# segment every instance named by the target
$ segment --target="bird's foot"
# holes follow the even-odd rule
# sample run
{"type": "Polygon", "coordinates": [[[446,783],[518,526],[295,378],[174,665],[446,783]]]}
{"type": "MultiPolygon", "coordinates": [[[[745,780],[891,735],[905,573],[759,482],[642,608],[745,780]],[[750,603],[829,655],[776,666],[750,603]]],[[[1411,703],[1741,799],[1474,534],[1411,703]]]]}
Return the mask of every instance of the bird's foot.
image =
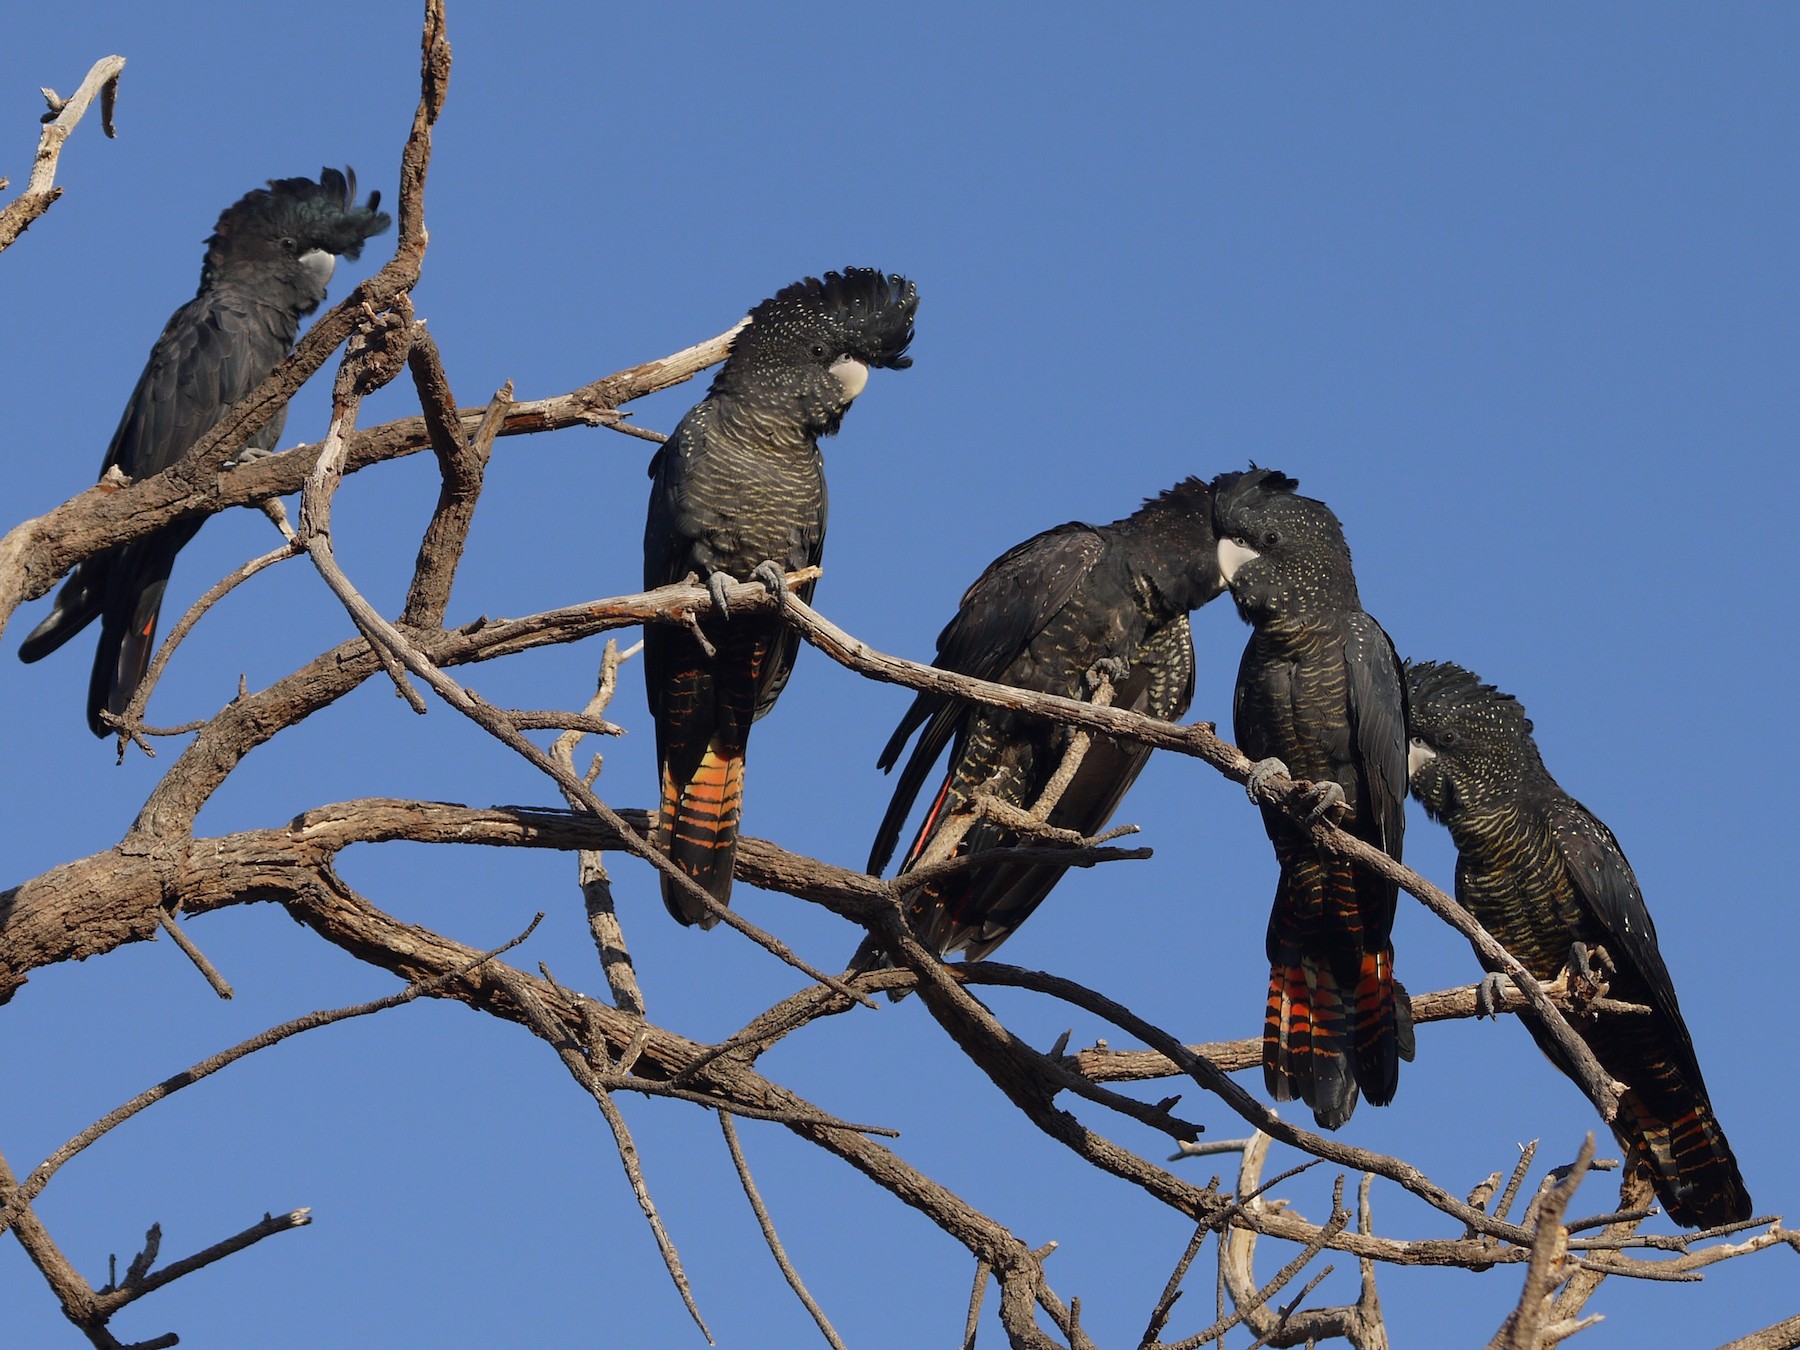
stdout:
{"type": "Polygon", "coordinates": [[[1305,819],[1308,828],[1319,823],[1333,810],[1346,804],[1346,795],[1342,785],[1334,780],[1326,780],[1311,785],[1308,795],[1313,798],[1315,803],[1305,819]]]}
{"type": "Polygon", "coordinates": [[[1568,968],[1575,976],[1592,982],[1594,971],[1587,945],[1579,940],[1570,945],[1568,968]]]}
{"type": "Polygon", "coordinates": [[[1578,941],[1571,944],[1568,962],[1565,968],[1564,977],[1570,1001],[1578,1011],[1596,999],[1605,997],[1610,988],[1609,977],[1616,972],[1611,958],[1602,947],[1591,947],[1578,941]]]}
{"type": "Polygon", "coordinates": [[[764,560],[753,569],[750,579],[761,582],[777,600],[778,605],[785,604],[789,590],[784,569],[773,560],[764,560]]]}
{"type": "Polygon", "coordinates": [[[1090,697],[1099,691],[1103,684],[1109,683],[1116,687],[1128,673],[1131,667],[1129,662],[1120,657],[1105,657],[1093,663],[1085,673],[1085,680],[1090,697]]]}
{"type": "Polygon", "coordinates": [[[733,579],[724,571],[714,571],[707,577],[706,586],[719,617],[723,619],[729,619],[730,615],[729,605],[726,596],[726,589],[733,579]]]}
{"type": "Polygon", "coordinates": [[[229,460],[221,467],[225,470],[230,470],[258,460],[273,456],[276,452],[270,449],[251,446],[246,446],[236,456],[229,460]]]}
{"type": "Polygon", "coordinates": [[[1476,1014],[1478,1018],[1498,1018],[1509,983],[1500,972],[1490,972],[1476,985],[1475,994],[1476,1014]]]}
{"type": "Polygon", "coordinates": [[[1246,791],[1252,803],[1258,801],[1260,792],[1273,777],[1280,776],[1286,777],[1291,776],[1285,763],[1278,758],[1268,757],[1254,764],[1249,771],[1246,783],[1246,791]]]}

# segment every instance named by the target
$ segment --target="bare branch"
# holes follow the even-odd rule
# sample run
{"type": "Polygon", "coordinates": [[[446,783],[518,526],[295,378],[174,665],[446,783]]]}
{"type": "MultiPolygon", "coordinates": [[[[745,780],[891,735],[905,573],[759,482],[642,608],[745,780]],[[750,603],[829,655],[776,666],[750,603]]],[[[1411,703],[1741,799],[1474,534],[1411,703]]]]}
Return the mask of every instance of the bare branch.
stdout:
{"type": "Polygon", "coordinates": [[[113,116],[119,78],[126,59],[116,55],[103,58],[94,64],[75,93],[65,101],[50,90],[44,90],[49,109],[27,185],[19,197],[0,211],[0,253],[7,248],[60,197],[62,189],[53,184],[63,146],[96,95],[101,96],[103,130],[108,138],[116,137],[113,116]]]}
{"type": "Polygon", "coordinates": [[[469,962],[441,973],[415,980],[397,994],[339,1009],[309,1013],[269,1029],[193,1065],[130,1099],[63,1144],[30,1173],[22,1185],[14,1186],[8,1177],[0,1213],[0,1233],[13,1224],[63,1165],[120,1124],[150,1106],[253,1053],[310,1030],[401,1006],[423,995],[431,994],[526,941],[543,917],[541,912],[523,932],[502,946],[475,955],[469,962]]]}
{"type": "Polygon", "coordinates": [[[1539,1350],[1564,1338],[1561,1334],[1551,1338],[1546,1321],[1552,1292],[1564,1277],[1562,1268],[1570,1234],[1561,1224],[1568,1204],[1586,1174],[1595,1154],[1594,1139],[1590,1132],[1567,1175],[1551,1184],[1540,1198],[1530,1256],[1519,1303],[1489,1345],[1489,1350],[1539,1350]]]}
{"type": "MultiPolygon", "coordinates": [[[[1179,1075],[1179,1068],[1156,1051],[1095,1047],[1077,1052],[1072,1058],[1077,1071],[1096,1082],[1138,1081],[1179,1075]]],[[[1472,1019],[1481,1016],[1477,1000],[1478,984],[1411,995],[1413,1018],[1416,1026],[1444,1020],[1472,1019]]],[[[1261,1063],[1261,1037],[1191,1045],[1186,1048],[1229,1073],[1256,1067],[1261,1063]]],[[[1521,990],[1504,981],[1495,1007],[1497,1012],[1515,1013],[1531,1004],[1521,990]]],[[[1606,1011],[1628,1013],[1641,1011],[1642,1005],[1608,1001],[1606,1011]]],[[[1573,1007],[1566,995],[1552,992],[1551,997],[1561,1006],[1573,1007]]]]}
{"type": "MultiPolygon", "coordinates": [[[[646,1006],[613,899],[610,879],[601,850],[583,849],[578,854],[578,882],[582,892],[591,935],[616,1006],[642,1016],[646,1006]]],[[[615,640],[609,639],[604,647],[596,689],[584,712],[598,716],[610,703],[616,688],[618,665],[641,649],[641,642],[621,654],[615,640]]],[[[559,766],[572,777],[575,773],[573,754],[582,732],[572,728],[554,740],[549,751],[559,766]]],[[[591,771],[580,780],[591,785],[600,771],[601,757],[596,754],[591,771]]],[[[573,809],[578,804],[565,793],[573,809]]]]}
{"type": "Polygon", "coordinates": [[[834,1350],[847,1350],[826,1315],[808,1291],[781,1244],[768,1211],[757,1189],[729,1114],[721,1112],[718,1118],[741,1183],[772,1253],[784,1277],[834,1350]]]}
{"type": "Polygon", "coordinates": [[[152,1273],[133,1273],[119,1288],[101,1291],[95,1296],[100,1315],[109,1317],[128,1304],[181,1278],[274,1235],[293,1231],[312,1223],[310,1208],[301,1208],[280,1214],[265,1214],[258,1223],[195,1254],[152,1273]]]}
{"type": "Polygon", "coordinates": [[[987,1286],[992,1276],[991,1269],[986,1261],[978,1259],[976,1263],[961,1350],[975,1350],[979,1318],[987,1286]]]}
{"type": "Polygon", "coordinates": [[[44,1277],[69,1320],[84,1331],[97,1346],[106,1343],[96,1338],[95,1331],[104,1334],[103,1319],[99,1317],[93,1290],[74,1268],[29,1207],[29,1198],[22,1196],[19,1185],[4,1156],[0,1154],[0,1201],[11,1216],[10,1226],[28,1257],[44,1277]]]}
{"type": "Polygon", "coordinates": [[[203,976],[219,998],[229,1000],[235,996],[230,985],[188,936],[182,932],[169,913],[165,911],[159,915],[159,923],[163,930],[203,976]]]}
{"type": "Polygon", "coordinates": [[[1800,1345],[1800,1314],[1745,1337],[1734,1340],[1720,1348],[1720,1350],[1796,1350],[1800,1345]]]}
{"type": "Polygon", "coordinates": [[[687,1310],[709,1344],[716,1343],[696,1303],[690,1285],[673,1242],[657,1210],[642,1171],[640,1158],[627,1123],[606,1087],[582,1057],[581,1052],[561,1028],[527,982],[514,979],[502,969],[495,974],[523,1014],[529,1027],[556,1051],[573,1078],[591,1094],[611,1131],[631,1188],[650,1227],[666,1267],[687,1310]]]}

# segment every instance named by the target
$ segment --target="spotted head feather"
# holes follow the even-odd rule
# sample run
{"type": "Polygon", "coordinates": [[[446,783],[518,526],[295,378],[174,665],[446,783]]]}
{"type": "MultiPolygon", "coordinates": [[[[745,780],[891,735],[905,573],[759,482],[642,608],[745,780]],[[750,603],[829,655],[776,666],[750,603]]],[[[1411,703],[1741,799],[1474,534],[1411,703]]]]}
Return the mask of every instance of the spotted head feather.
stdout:
{"type": "Polygon", "coordinates": [[[913,325],[918,303],[917,287],[907,278],[874,269],[847,267],[843,273],[827,272],[822,279],[809,277],[788,285],[750,310],[750,324],[734,345],[733,356],[756,354],[802,365],[810,358],[833,360],[846,355],[873,367],[903,369],[912,365],[906,351],[914,336],[913,325]]]}
{"type": "Polygon", "coordinates": [[[1409,660],[1405,662],[1410,698],[1415,712],[1423,724],[1446,723],[1459,716],[1478,716],[1526,734],[1532,733],[1533,725],[1518,699],[1481,680],[1472,672],[1452,662],[1409,660]]]}
{"type": "Polygon", "coordinates": [[[805,438],[835,433],[850,403],[863,391],[871,367],[903,369],[912,365],[907,353],[919,298],[915,285],[903,276],[862,268],[848,268],[788,285],[753,308],[711,390],[711,396],[739,399],[756,408],[766,428],[785,423],[805,438]]]}
{"type": "Polygon", "coordinates": [[[1548,777],[1532,734],[1533,725],[1520,702],[1454,662],[1406,661],[1405,668],[1408,692],[1409,779],[1412,793],[1436,820],[1483,797],[1515,793],[1520,783],[1548,777]]]}
{"type": "Polygon", "coordinates": [[[1248,471],[1221,475],[1213,480],[1213,524],[1219,543],[1220,563],[1241,615],[1249,622],[1275,615],[1331,610],[1349,611],[1361,609],[1349,549],[1339,519],[1324,502],[1297,494],[1298,481],[1278,471],[1251,466],[1248,471]]]}
{"type": "Polygon", "coordinates": [[[1140,575],[1177,609],[1191,610],[1222,594],[1226,584],[1219,569],[1213,524],[1213,492],[1208,482],[1192,475],[1147,500],[1131,518],[1133,528],[1128,533],[1140,575]]]}

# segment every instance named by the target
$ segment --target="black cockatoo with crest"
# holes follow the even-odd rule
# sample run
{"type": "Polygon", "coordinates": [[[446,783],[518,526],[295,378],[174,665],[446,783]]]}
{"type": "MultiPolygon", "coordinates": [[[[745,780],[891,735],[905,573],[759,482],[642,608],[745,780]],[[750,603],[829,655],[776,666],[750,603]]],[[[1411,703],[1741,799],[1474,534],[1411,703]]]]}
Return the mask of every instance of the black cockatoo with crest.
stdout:
{"type": "MultiPolygon", "coordinates": [[[[786,682],[799,646],[797,635],[772,613],[730,615],[722,590],[728,582],[758,579],[779,592],[786,573],[819,563],[825,538],[827,500],[819,438],[834,434],[873,368],[906,369],[919,295],[911,280],[871,269],[849,268],[789,285],[755,307],[704,399],[687,413],[649,466],[653,482],[644,539],[644,583],[652,589],[695,576],[713,592],[714,604],[698,622],[705,645],[689,630],[661,623],[646,626],[643,661],[660,771],[660,805],[651,830],[651,843],[722,905],[729,901],[742,798],[745,751],[751,723],[771,710],[786,682]]],[[[683,923],[711,927],[717,916],[665,876],[661,885],[666,906],[683,923]]],[[[805,601],[814,591],[810,581],[795,591],[805,601]]]]}
{"type": "MultiPolygon", "coordinates": [[[[1551,983],[1567,971],[1598,968],[1612,999],[1648,1007],[1648,1014],[1596,1012],[1570,1019],[1603,1068],[1626,1088],[1612,1127],[1633,1166],[1643,1169],[1671,1218],[1688,1227],[1714,1226],[1749,1218],[1753,1205],[1712,1105],[1636,876],[1610,829],[1561,788],[1544,765],[1520,702],[1452,663],[1408,663],[1411,791],[1431,817],[1449,828],[1458,850],[1455,881],[1458,900],[1535,978],[1551,983]]],[[[1519,1014],[1546,1056],[1573,1078],[1566,1056],[1528,1009],[1519,1014]]]]}
{"type": "MultiPolygon", "coordinates": [[[[1091,697],[1103,677],[1114,685],[1112,705],[1172,721],[1186,712],[1194,691],[1194,662],[1189,613],[1221,593],[1208,484],[1191,477],[1151,499],[1130,516],[1109,524],[1065,523],[1026,540],[991,563],[964,595],[957,613],[937,639],[936,667],[1017,687],[1081,700],[1091,697]]],[[[901,773],[870,853],[869,871],[878,875],[893,853],[904,820],[935,762],[949,749],[949,765],[900,871],[910,870],[940,837],[950,858],[1030,841],[990,818],[967,819],[972,798],[983,789],[1012,807],[1031,808],[1069,752],[1073,728],[1025,714],[920,692],[880,754],[879,767],[891,770],[915,730],[920,736],[901,773]],[[953,845],[944,832],[967,830],[953,845]]],[[[1010,862],[955,873],[911,893],[907,917],[922,941],[940,955],[961,951],[978,960],[999,946],[1040,904],[1068,868],[1065,863],[1010,862]]],[[[1148,760],[1149,746],[1095,736],[1044,823],[1088,836],[1100,831],[1148,760]]],[[[853,957],[852,970],[867,969],[885,959],[871,939],[853,957]]]]}
{"type": "MultiPolygon", "coordinates": [[[[391,225],[376,192],[358,206],[354,171],[325,168],[317,181],[305,178],[274,179],[224,210],[208,240],[198,294],[174,313],[153,348],[106,453],[101,476],[115,468],[134,482],[175,465],[239,401],[253,391],[293,349],[300,321],[322,303],[338,257],[358,258],[365,241],[391,225]]],[[[83,561],[59,590],[51,613],[24,639],[18,655],[27,663],[44,657],[98,617],[102,624],[89,690],[87,717],[94,735],[105,737],[112,729],[104,717],[126,709],[151,660],[160,607],[177,552],[195,535],[205,516],[196,516],[83,561]]],[[[239,461],[272,450],[285,422],[285,407],[238,449],[239,461]]]]}
{"type": "MultiPolygon", "coordinates": [[[[1401,666],[1386,632],[1362,607],[1341,523],[1324,503],[1297,494],[1297,482],[1274,470],[1254,469],[1213,481],[1220,566],[1241,616],[1254,630],[1240,663],[1234,703],[1236,743],[1256,763],[1251,790],[1275,771],[1315,784],[1320,798],[1313,818],[1338,804],[1350,809],[1342,827],[1396,859],[1401,857],[1406,787],[1405,687],[1401,666]]],[[[1264,825],[1278,858],[1279,878],[1265,941],[1271,969],[1264,1035],[1264,1082],[1276,1100],[1304,1100],[1322,1128],[1336,1129],[1349,1119],[1360,1093],[1377,1106],[1388,1103],[1396,1091],[1399,1059],[1411,1056],[1410,1009],[1394,980],[1391,929],[1397,901],[1397,885],[1315,845],[1309,828],[1276,807],[1262,806],[1264,825]]]]}

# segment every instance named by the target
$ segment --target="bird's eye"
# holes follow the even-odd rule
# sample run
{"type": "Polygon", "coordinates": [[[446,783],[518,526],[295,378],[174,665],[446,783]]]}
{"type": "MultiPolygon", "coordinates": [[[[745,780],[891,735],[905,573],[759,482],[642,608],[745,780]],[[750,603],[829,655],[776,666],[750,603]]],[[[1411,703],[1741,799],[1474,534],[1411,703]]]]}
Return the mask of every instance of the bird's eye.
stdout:
{"type": "Polygon", "coordinates": [[[1451,728],[1447,728],[1440,732],[1437,738],[1440,745],[1444,747],[1454,747],[1460,743],[1461,737],[1457,731],[1451,728]]]}
{"type": "Polygon", "coordinates": [[[817,359],[823,359],[827,354],[827,348],[822,344],[815,343],[812,347],[812,355],[817,359]]]}
{"type": "Polygon", "coordinates": [[[298,252],[298,241],[292,237],[282,237],[279,241],[280,246],[287,252],[291,254],[298,252]]]}
{"type": "Polygon", "coordinates": [[[1268,530],[1262,535],[1261,546],[1265,549],[1274,549],[1281,541],[1281,535],[1276,530],[1268,530]]]}

